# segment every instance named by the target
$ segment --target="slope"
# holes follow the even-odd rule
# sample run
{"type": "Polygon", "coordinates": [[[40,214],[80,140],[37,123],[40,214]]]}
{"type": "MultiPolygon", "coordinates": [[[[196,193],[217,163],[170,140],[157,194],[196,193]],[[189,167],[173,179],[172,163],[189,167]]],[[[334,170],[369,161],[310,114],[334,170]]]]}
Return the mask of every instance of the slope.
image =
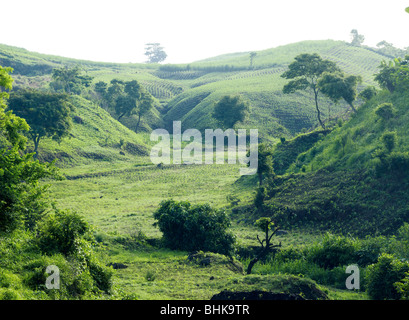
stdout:
{"type": "Polygon", "coordinates": [[[407,124],[409,119],[408,92],[382,92],[360,108],[357,113],[345,124],[336,126],[330,133],[321,136],[313,145],[309,145],[303,150],[299,147],[300,153],[296,156],[292,153],[296,141],[302,142],[307,140],[298,138],[286,142],[275,149],[274,159],[290,158],[292,164],[285,167],[284,174],[275,178],[265,190],[264,204],[261,209],[264,214],[271,214],[283,225],[289,228],[300,227],[328,230],[361,236],[394,234],[403,223],[409,221],[409,201],[407,195],[409,191],[409,132],[407,124]],[[396,113],[389,119],[383,119],[374,111],[384,103],[392,103],[396,113]],[[396,134],[396,141],[388,151],[385,147],[385,136],[390,136],[391,132],[396,134]]]}
{"type": "MultiPolygon", "coordinates": [[[[307,52],[320,54],[323,58],[332,60],[348,74],[362,75],[364,81],[361,87],[374,83],[373,76],[381,62],[385,57],[375,52],[362,48],[354,47],[344,42],[329,40],[325,41],[307,41],[257,52],[252,70],[249,66],[249,54],[227,55],[193,63],[189,65],[167,66],[161,67],[162,72],[156,74],[169,81],[176,82],[186,89],[168,102],[168,110],[164,117],[165,124],[169,125],[176,120],[180,120],[185,128],[196,128],[200,130],[217,127],[217,123],[210,116],[214,103],[224,95],[233,94],[240,94],[251,103],[251,115],[247,121],[239,125],[244,128],[258,128],[262,137],[273,139],[282,136],[290,137],[300,132],[303,128],[308,129],[317,125],[315,109],[310,95],[302,93],[287,95],[282,94],[282,88],[285,82],[280,76],[296,55],[307,52]]],[[[344,104],[334,105],[322,98],[321,104],[325,118],[332,118],[347,110],[344,104]]]]}
{"type": "Polygon", "coordinates": [[[64,138],[60,143],[45,138],[40,142],[39,153],[39,159],[43,161],[50,161],[56,159],[60,165],[76,165],[92,163],[95,161],[127,161],[131,160],[135,162],[148,154],[148,148],[142,136],[138,135],[111,117],[108,112],[88,100],[78,96],[72,96],[71,101],[75,108],[73,115],[73,127],[68,138],[64,138]]]}

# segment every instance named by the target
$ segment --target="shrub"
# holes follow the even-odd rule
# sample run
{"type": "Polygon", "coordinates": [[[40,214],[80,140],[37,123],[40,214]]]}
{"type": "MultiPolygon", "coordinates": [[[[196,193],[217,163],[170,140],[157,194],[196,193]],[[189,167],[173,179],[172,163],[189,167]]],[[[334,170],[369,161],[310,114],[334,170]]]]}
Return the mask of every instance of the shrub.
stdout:
{"type": "Polygon", "coordinates": [[[407,175],[409,172],[409,153],[407,152],[392,152],[386,159],[387,162],[389,166],[390,171],[397,174],[402,175],[407,175]]]}
{"type": "Polygon", "coordinates": [[[396,300],[401,298],[401,295],[394,284],[405,279],[405,273],[409,271],[409,263],[398,260],[394,255],[384,253],[378,259],[377,263],[368,266],[366,276],[365,278],[367,283],[367,291],[370,298],[374,300],[379,300],[392,299],[396,300]]]}
{"type": "Polygon", "coordinates": [[[158,226],[163,235],[163,240],[166,246],[172,249],[176,249],[190,251],[202,250],[225,254],[230,254],[233,249],[235,237],[226,230],[230,227],[230,220],[224,211],[218,211],[212,208],[207,204],[193,206],[189,202],[185,201],[177,202],[173,200],[169,200],[161,202],[160,206],[154,213],[154,218],[158,221],[153,225],[158,226]]]}
{"type": "Polygon", "coordinates": [[[397,291],[401,296],[401,299],[404,300],[409,300],[409,271],[407,274],[406,272],[406,277],[402,280],[398,282],[394,285],[397,291]]]}
{"type": "Polygon", "coordinates": [[[87,235],[90,231],[89,225],[87,223],[81,216],[74,212],[66,212],[57,210],[55,214],[47,216],[42,222],[39,227],[39,234],[38,241],[41,251],[47,254],[61,253],[65,255],[73,254],[78,250],[79,238],[87,235]]]}
{"type": "Polygon", "coordinates": [[[378,174],[389,173],[395,176],[400,177],[406,177],[409,173],[409,152],[392,152],[385,156],[380,157],[380,161],[376,163],[375,169],[378,174]]]}
{"type": "Polygon", "coordinates": [[[382,142],[384,146],[389,153],[394,149],[397,143],[397,136],[396,132],[385,132],[381,137],[382,142]]]}
{"type": "Polygon", "coordinates": [[[392,118],[395,114],[395,109],[392,103],[384,103],[380,105],[375,109],[375,114],[381,118],[385,120],[388,120],[392,118]]]}
{"type": "Polygon", "coordinates": [[[376,263],[379,257],[383,251],[388,245],[388,239],[382,236],[376,237],[372,237],[368,236],[368,237],[360,241],[359,247],[355,254],[356,262],[360,267],[364,267],[376,263]]]}
{"type": "Polygon", "coordinates": [[[307,255],[307,259],[326,269],[331,269],[341,265],[345,265],[351,263],[355,263],[355,256],[358,246],[357,242],[349,238],[341,236],[335,236],[329,233],[324,236],[323,241],[312,246],[309,251],[307,255]]]}
{"type": "Polygon", "coordinates": [[[373,97],[377,95],[377,89],[373,86],[369,86],[364,89],[364,90],[360,92],[358,96],[366,101],[368,101],[373,98],[373,97]]]}

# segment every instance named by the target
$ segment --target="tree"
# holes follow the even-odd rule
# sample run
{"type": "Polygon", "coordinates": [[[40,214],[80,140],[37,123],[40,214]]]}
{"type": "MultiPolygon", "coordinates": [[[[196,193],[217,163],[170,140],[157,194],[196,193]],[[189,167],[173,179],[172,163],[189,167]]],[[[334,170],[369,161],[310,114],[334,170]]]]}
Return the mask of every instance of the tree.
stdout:
{"type": "Polygon", "coordinates": [[[118,116],[117,120],[119,121],[123,116],[130,116],[135,113],[136,113],[140,106],[140,102],[142,95],[143,89],[136,80],[132,80],[124,83],[117,82],[113,84],[113,88],[116,88],[113,92],[117,97],[115,101],[115,111],[118,116]]]}
{"type": "Polygon", "coordinates": [[[263,218],[258,219],[255,223],[256,228],[264,232],[264,238],[265,239],[261,240],[257,234],[257,239],[261,246],[258,253],[255,258],[252,259],[249,264],[247,270],[247,274],[251,274],[252,269],[257,262],[264,259],[269,253],[276,252],[277,248],[281,247],[281,242],[277,245],[272,244],[271,241],[272,237],[276,234],[280,227],[275,227],[274,226],[274,223],[271,218],[265,217],[261,217],[263,218]],[[273,227],[275,229],[269,234],[270,231],[273,227]]]}
{"type": "Polygon", "coordinates": [[[373,98],[373,97],[377,95],[378,91],[377,90],[374,86],[367,86],[366,88],[359,93],[358,97],[366,101],[368,101],[373,98]]]}
{"type": "Polygon", "coordinates": [[[72,105],[68,100],[67,94],[42,92],[33,90],[27,90],[12,94],[9,101],[9,108],[17,115],[26,120],[30,127],[28,135],[32,140],[34,144],[34,151],[37,158],[39,143],[43,137],[50,137],[59,142],[62,138],[66,137],[71,129],[72,125],[71,113],[74,109],[72,105]]]}
{"type": "Polygon", "coordinates": [[[381,88],[386,89],[390,92],[392,93],[395,91],[396,85],[394,77],[394,75],[399,66],[399,61],[400,60],[396,59],[393,61],[382,61],[380,67],[379,65],[380,70],[378,74],[376,74],[374,79],[378,82],[381,88]]]}
{"type": "Polygon", "coordinates": [[[261,142],[258,146],[258,162],[257,173],[259,181],[259,185],[261,186],[263,181],[263,176],[265,175],[269,175],[274,174],[273,166],[272,151],[266,144],[262,143],[261,142]]]}
{"type": "Polygon", "coordinates": [[[344,99],[346,101],[355,113],[356,109],[353,104],[357,96],[357,85],[362,82],[362,78],[359,76],[346,76],[341,72],[336,72],[332,73],[324,73],[318,81],[318,86],[323,94],[336,103],[341,99],[344,99]]]}
{"type": "Polygon", "coordinates": [[[91,76],[85,75],[81,73],[81,69],[77,65],[76,67],[70,68],[65,67],[53,69],[52,76],[53,81],[50,82],[50,87],[54,89],[57,93],[59,91],[64,92],[69,94],[73,93],[76,94],[80,94],[84,87],[89,87],[91,84],[93,79],[91,76]]]}
{"type": "Polygon", "coordinates": [[[283,87],[283,93],[288,94],[293,93],[299,90],[308,90],[313,91],[318,120],[322,128],[326,128],[325,127],[321,119],[321,112],[319,107],[318,100],[320,89],[318,85],[318,80],[324,72],[333,72],[340,71],[334,62],[327,60],[323,60],[318,54],[314,53],[315,54],[301,54],[295,57],[295,61],[290,64],[287,71],[280,76],[286,79],[290,79],[292,80],[283,87]]]}
{"type": "Polygon", "coordinates": [[[141,119],[141,118],[151,110],[154,104],[154,101],[152,96],[147,92],[143,90],[141,93],[141,97],[139,103],[137,112],[138,116],[138,120],[136,125],[135,132],[137,133],[141,119]]]}
{"type": "Polygon", "coordinates": [[[100,81],[94,84],[94,90],[97,96],[98,101],[99,101],[104,108],[106,108],[107,98],[107,93],[108,85],[107,83],[103,81],[100,81]]]}
{"type": "Polygon", "coordinates": [[[213,209],[209,204],[196,205],[192,205],[187,201],[177,202],[173,200],[162,201],[159,207],[154,213],[153,217],[158,221],[153,224],[158,227],[163,234],[163,240],[166,246],[172,249],[191,251],[209,251],[224,254],[231,254],[235,240],[233,235],[227,231],[230,226],[230,221],[225,211],[213,209]]]}
{"type": "Polygon", "coordinates": [[[160,43],[147,43],[146,46],[145,50],[145,54],[148,58],[148,63],[158,63],[163,61],[167,58],[167,54],[166,53],[160,45],[160,43]]]}
{"type": "Polygon", "coordinates": [[[12,113],[10,110],[6,112],[6,104],[9,94],[3,90],[11,90],[13,80],[9,74],[13,70],[10,68],[4,68],[0,66],[0,179],[0,233],[10,232],[22,226],[32,231],[37,223],[42,217],[46,209],[46,203],[43,198],[43,194],[47,187],[39,184],[40,179],[51,177],[55,178],[58,177],[57,170],[52,164],[41,164],[33,159],[33,154],[24,154],[27,139],[23,136],[22,132],[28,131],[29,127],[26,121],[12,113]]]}
{"type": "Polygon", "coordinates": [[[351,39],[351,44],[355,46],[361,46],[365,39],[366,38],[362,35],[360,35],[356,29],[352,29],[354,30],[351,30],[351,35],[352,41],[351,39]]]}
{"type": "Polygon", "coordinates": [[[213,116],[224,128],[228,129],[232,128],[239,122],[243,122],[246,118],[249,112],[249,102],[245,101],[239,96],[232,96],[226,95],[216,103],[214,107],[213,116]]]}
{"type": "Polygon", "coordinates": [[[250,52],[250,69],[253,69],[254,67],[253,65],[254,59],[257,55],[257,52],[250,52]]]}

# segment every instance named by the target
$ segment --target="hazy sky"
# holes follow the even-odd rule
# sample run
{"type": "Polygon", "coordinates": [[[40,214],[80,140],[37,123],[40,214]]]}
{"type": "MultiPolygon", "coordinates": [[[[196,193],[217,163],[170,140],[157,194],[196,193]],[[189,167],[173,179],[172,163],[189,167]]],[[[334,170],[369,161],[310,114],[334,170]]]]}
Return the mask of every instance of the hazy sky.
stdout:
{"type": "Polygon", "coordinates": [[[26,48],[31,51],[89,60],[111,62],[143,62],[147,59],[144,55],[145,44],[149,42],[160,42],[169,56],[165,63],[186,63],[226,53],[261,50],[303,40],[313,40],[330,39],[350,41],[350,30],[355,29],[366,38],[364,44],[374,46],[383,39],[399,47],[409,47],[409,15],[404,9],[409,6],[409,0],[342,0],[337,1],[311,0],[139,0],[95,1],[91,0],[3,0],[0,7],[1,23],[0,43],[26,48]]]}

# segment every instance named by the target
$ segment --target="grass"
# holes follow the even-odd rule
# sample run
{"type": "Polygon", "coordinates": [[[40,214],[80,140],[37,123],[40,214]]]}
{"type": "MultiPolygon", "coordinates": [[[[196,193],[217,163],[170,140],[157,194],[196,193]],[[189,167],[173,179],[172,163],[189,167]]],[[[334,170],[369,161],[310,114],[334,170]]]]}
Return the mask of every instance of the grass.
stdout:
{"type": "MultiPolygon", "coordinates": [[[[229,208],[228,195],[239,197],[243,210],[252,202],[257,181],[251,178],[240,178],[238,165],[168,165],[160,168],[151,164],[146,152],[152,144],[146,132],[135,134],[132,130],[132,119],[126,119],[123,126],[96,104],[76,96],[73,101],[77,108],[75,115],[82,118],[82,123],[74,123],[71,137],[58,144],[48,139],[42,141],[40,150],[44,159],[58,158],[67,180],[52,182],[49,195],[59,209],[70,209],[79,213],[95,227],[95,233],[104,244],[109,261],[125,263],[129,268],[116,270],[114,280],[116,289],[132,298],[141,299],[206,299],[226,288],[257,289],[271,290],[272,284],[283,278],[282,272],[297,273],[321,279],[329,275],[314,265],[301,262],[280,266],[269,263],[255,265],[255,276],[244,276],[221,265],[201,266],[186,260],[189,253],[148,246],[127,247],[115,240],[140,233],[152,240],[159,239],[161,234],[153,225],[153,213],[162,201],[170,198],[198,203],[206,202],[217,208],[229,208]]],[[[305,128],[316,125],[316,116],[311,98],[306,94],[283,95],[281,91],[284,81],[279,75],[298,53],[318,52],[325,58],[336,61],[345,72],[363,75],[364,84],[373,84],[372,76],[383,57],[366,49],[352,47],[342,42],[328,41],[312,41],[261,51],[256,56],[254,70],[248,70],[248,53],[233,54],[191,64],[189,70],[183,65],[166,72],[157,65],[96,63],[30,53],[22,49],[0,46],[0,59],[7,57],[16,61],[16,71],[20,70],[19,83],[39,87],[45,83],[51,67],[79,64],[96,82],[102,80],[108,82],[112,79],[137,80],[162,104],[146,122],[147,129],[172,123],[175,119],[183,121],[183,130],[190,128],[204,129],[218,127],[210,115],[213,103],[226,94],[241,94],[251,102],[252,110],[248,120],[239,126],[246,128],[259,128],[261,138],[276,143],[280,137],[291,137],[305,128]],[[36,70],[35,65],[43,66],[36,70]],[[158,122],[163,117],[164,123],[158,122]]],[[[276,198],[287,208],[312,202],[319,204],[322,197],[337,189],[331,182],[339,176],[329,176],[327,180],[318,175],[307,182],[290,178],[276,198]],[[318,188],[310,188],[316,184],[318,188]]],[[[365,115],[357,115],[349,124],[324,138],[313,156],[305,158],[307,168],[318,168],[331,163],[336,158],[324,156],[333,153],[333,142],[339,132],[350,129],[357,138],[355,143],[363,143],[370,139],[370,133],[352,125],[365,115]]],[[[250,212],[245,211],[237,214],[232,213],[232,230],[241,246],[255,246],[258,231],[253,228],[250,212]]],[[[296,232],[292,230],[289,235],[275,238],[285,246],[306,246],[320,239],[321,234],[317,232],[296,232]]],[[[325,287],[329,296],[336,299],[366,299],[366,294],[325,287]]],[[[294,144],[294,150],[281,152],[293,162],[299,152],[308,152],[294,144]]],[[[343,105],[332,106],[331,117],[345,109],[343,105]]],[[[322,100],[324,118],[329,117],[329,104],[322,100]]],[[[299,170],[286,162],[283,170],[299,170]]],[[[349,157],[345,164],[353,162],[355,158],[349,157]]],[[[376,143],[372,145],[363,149],[366,153],[376,143]]],[[[352,156],[352,147],[345,152],[352,156]]],[[[406,121],[406,116],[394,121],[406,121]]],[[[397,111],[404,114],[403,107],[397,111]]],[[[372,115],[367,121],[373,121],[372,115]]],[[[246,266],[246,259],[241,262],[246,266]]]]}
{"type": "MultiPolygon", "coordinates": [[[[188,200],[193,203],[200,203],[207,202],[216,207],[224,207],[228,205],[226,196],[232,192],[244,201],[248,201],[253,191],[250,187],[244,188],[234,183],[240,176],[238,165],[169,165],[161,169],[151,164],[141,166],[131,162],[124,162],[121,166],[117,162],[115,165],[101,164],[101,168],[86,165],[82,167],[66,168],[63,172],[68,176],[67,180],[53,183],[50,191],[58,206],[64,209],[71,209],[85,216],[93,224],[97,226],[104,232],[111,232],[128,233],[139,226],[149,237],[158,233],[152,226],[152,214],[162,200],[173,198],[177,200],[188,200]]],[[[145,158],[143,163],[149,163],[149,159],[145,158]]]]}
{"type": "MultiPolygon", "coordinates": [[[[115,270],[114,284],[119,292],[133,299],[173,299],[210,299],[213,295],[242,282],[245,276],[218,264],[205,267],[188,261],[188,253],[147,246],[128,247],[115,240],[141,232],[151,239],[161,238],[160,232],[152,226],[154,221],[152,214],[162,200],[169,198],[180,200],[188,200],[193,203],[210,202],[214,207],[229,207],[227,196],[231,194],[238,196],[241,204],[249,203],[252,199],[255,181],[245,183],[239,179],[238,165],[209,165],[181,166],[171,165],[162,169],[149,165],[137,165],[132,162],[117,162],[112,164],[86,165],[62,169],[69,179],[52,183],[50,194],[60,209],[71,209],[83,215],[95,228],[96,233],[105,247],[108,262],[124,263],[128,268],[115,270]]],[[[238,246],[258,246],[256,237],[259,232],[248,222],[243,221],[240,216],[232,216],[232,232],[236,235],[238,246]]],[[[308,245],[320,239],[321,234],[314,232],[302,232],[292,231],[289,235],[277,236],[274,241],[282,243],[283,247],[308,245]]],[[[323,286],[324,290],[332,297],[338,299],[365,299],[364,293],[354,293],[323,286]]],[[[272,272],[272,265],[257,264],[254,268],[254,273],[261,276],[260,281],[267,285],[266,278],[281,274],[283,269],[272,272]]],[[[253,290],[258,287],[254,282],[243,285],[243,289],[253,290]]],[[[244,269],[248,262],[245,258],[242,262],[244,269]]]]}

